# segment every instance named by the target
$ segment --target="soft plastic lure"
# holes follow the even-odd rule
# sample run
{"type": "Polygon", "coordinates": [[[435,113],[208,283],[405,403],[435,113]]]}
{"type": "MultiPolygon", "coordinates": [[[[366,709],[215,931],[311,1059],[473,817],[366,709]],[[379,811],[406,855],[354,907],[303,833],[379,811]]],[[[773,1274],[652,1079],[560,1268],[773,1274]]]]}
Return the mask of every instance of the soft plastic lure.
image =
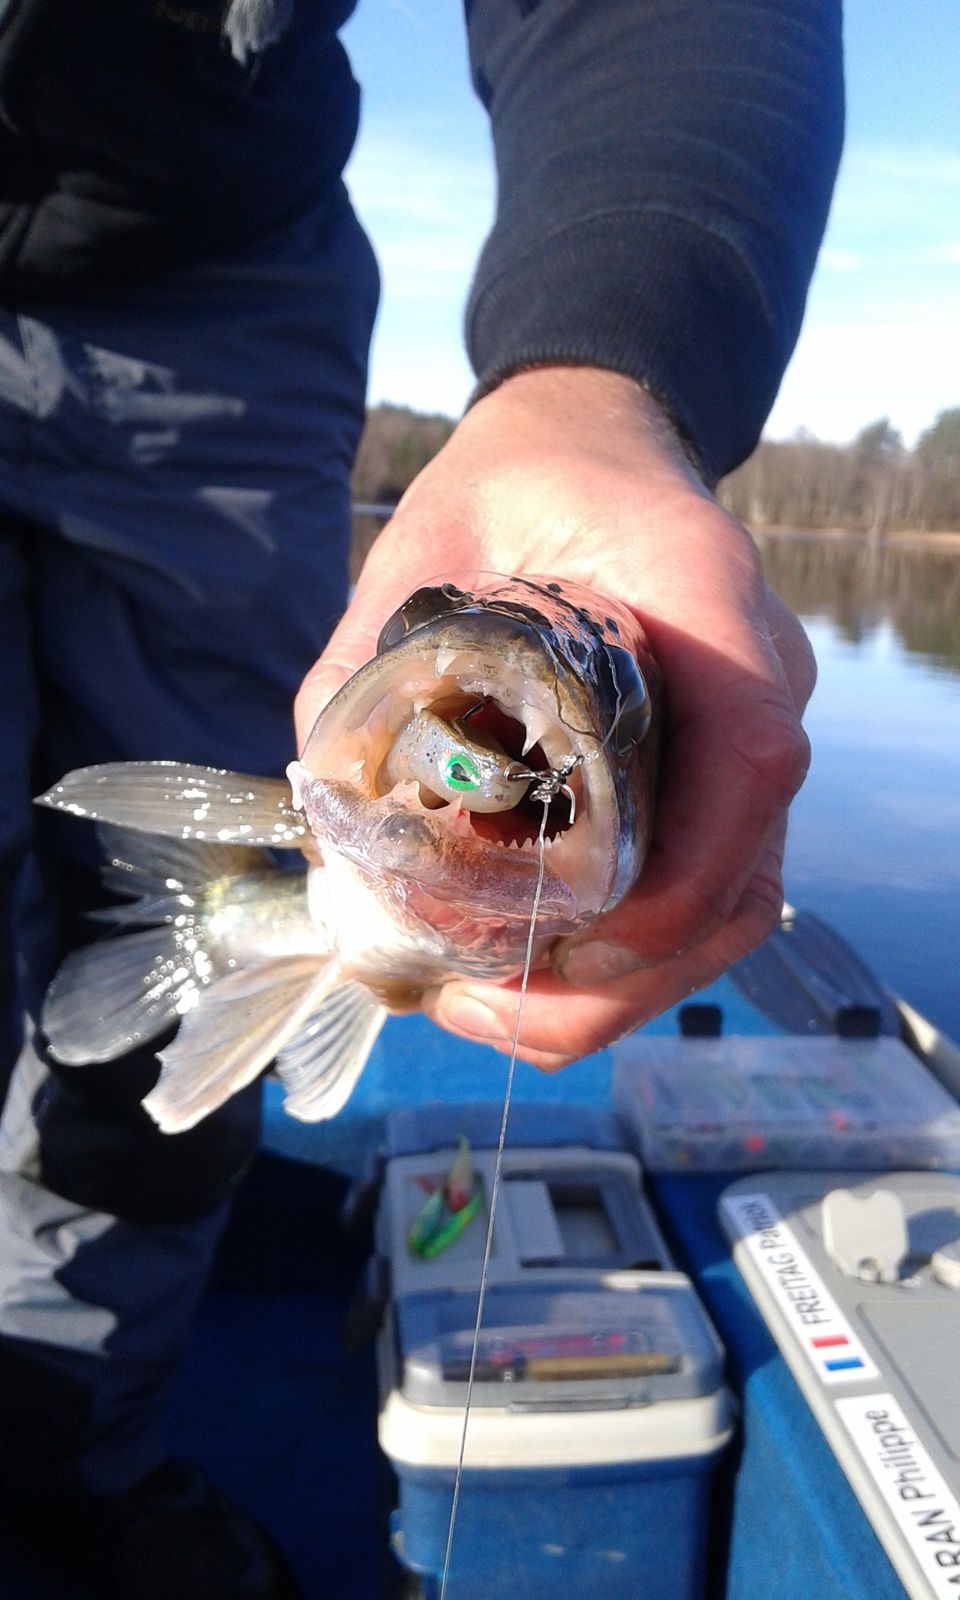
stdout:
{"type": "Polygon", "coordinates": [[[466,810],[491,813],[511,810],[537,775],[509,755],[496,738],[479,730],[466,730],[467,716],[447,718],[425,708],[414,713],[399,729],[380,772],[380,783],[388,788],[405,779],[417,781],[427,793],[438,800],[455,801],[466,810]]]}
{"type": "Polygon", "coordinates": [[[412,1254],[425,1259],[438,1255],[461,1235],[481,1206],[482,1191],[471,1168],[469,1142],[462,1134],[458,1141],[458,1152],[446,1175],[433,1190],[414,1220],[408,1235],[408,1246],[412,1254]]]}

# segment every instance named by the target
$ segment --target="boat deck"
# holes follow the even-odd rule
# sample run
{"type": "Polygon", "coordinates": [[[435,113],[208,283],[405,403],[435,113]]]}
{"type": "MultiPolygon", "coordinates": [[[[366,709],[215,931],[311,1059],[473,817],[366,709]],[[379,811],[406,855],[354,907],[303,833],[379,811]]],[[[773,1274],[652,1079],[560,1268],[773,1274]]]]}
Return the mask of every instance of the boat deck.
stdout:
{"type": "MultiPolygon", "coordinates": [[[[363,1266],[364,1241],[345,1236],[338,1215],[350,1175],[358,1174],[381,1138],[386,1113],[398,1105],[502,1099],[506,1062],[492,1051],[449,1039],[420,1017],[389,1021],[351,1103],[334,1122],[309,1128],[281,1116],[278,1086],[268,1084],[263,1152],[243,1186],[169,1404],[169,1436],[173,1452],[191,1456],[271,1529],[289,1555],[308,1600],[386,1600],[395,1591],[385,1544],[391,1480],[376,1446],[376,1392],[372,1347],[352,1357],[342,1347],[339,1330],[363,1266]]],[[[741,1281],[715,1219],[716,1197],[729,1179],[713,1176],[655,1178],[650,1185],[664,1228],[682,1265],[692,1272],[729,1354],[730,1374],[744,1407],[741,1436],[720,1470],[708,1600],[903,1600],[904,1592],[741,1281]]],[[[605,1052],[551,1077],[518,1065],[515,1104],[607,1105],[612,1061],[605,1052]]],[[[44,1573],[15,1568],[1,1550],[4,1600],[68,1600],[44,1573]]],[[[702,996],[724,1006],[726,1032],[774,1031],[724,980],[702,996]]],[[[675,1032],[677,1019],[670,1013],[649,1026],[653,1033],[675,1032]]],[[[69,1600],[100,1600],[77,1587],[69,1600]]]]}

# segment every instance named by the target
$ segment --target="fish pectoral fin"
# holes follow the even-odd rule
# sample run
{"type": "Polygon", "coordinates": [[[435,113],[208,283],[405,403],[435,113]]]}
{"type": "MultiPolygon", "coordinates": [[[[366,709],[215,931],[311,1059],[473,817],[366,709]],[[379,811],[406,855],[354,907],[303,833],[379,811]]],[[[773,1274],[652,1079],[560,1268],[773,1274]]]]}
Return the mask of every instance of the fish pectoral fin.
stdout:
{"type": "Polygon", "coordinates": [[[102,764],[74,770],[38,798],[36,803],[96,821],[173,838],[280,848],[298,848],[309,830],[302,814],[291,805],[290,785],[286,781],[245,775],[202,766],[166,761],[134,761],[102,764]]]}
{"type": "Polygon", "coordinates": [[[311,1122],[332,1117],[340,1110],[354,1088],[387,1015],[386,1008],[377,1002],[363,986],[351,980],[338,984],[278,1055],[276,1069],[286,1091],[284,1109],[299,1120],[311,1122]]]}
{"type": "Polygon", "coordinates": [[[67,956],[47,990],[39,1023],[55,1059],[66,1065],[83,1065],[113,1060],[149,1040],[173,1024],[204,980],[196,962],[201,951],[188,949],[170,926],[163,926],[127,933],[78,949],[67,956]]]}
{"type": "Polygon", "coordinates": [[[323,996],[338,979],[332,959],[300,956],[279,959],[236,971],[209,984],[185,1018],[173,1043],[160,1053],[161,1074],[155,1087],[142,1103],[163,1132],[173,1133],[186,1130],[254,1080],[318,1007],[323,996]]]}

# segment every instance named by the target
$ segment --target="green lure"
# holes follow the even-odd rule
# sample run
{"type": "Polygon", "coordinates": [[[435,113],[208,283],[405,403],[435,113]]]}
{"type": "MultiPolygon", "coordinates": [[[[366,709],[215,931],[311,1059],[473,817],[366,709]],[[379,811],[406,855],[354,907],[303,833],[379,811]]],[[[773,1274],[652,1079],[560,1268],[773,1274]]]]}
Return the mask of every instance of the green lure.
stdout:
{"type": "Polygon", "coordinates": [[[481,1206],[482,1190],[470,1168],[469,1142],[461,1135],[458,1141],[458,1152],[446,1176],[432,1191],[411,1225],[408,1235],[408,1248],[412,1254],[422,1259],[429,1259],[441,1253],[462,1234],[481,1206]]]}

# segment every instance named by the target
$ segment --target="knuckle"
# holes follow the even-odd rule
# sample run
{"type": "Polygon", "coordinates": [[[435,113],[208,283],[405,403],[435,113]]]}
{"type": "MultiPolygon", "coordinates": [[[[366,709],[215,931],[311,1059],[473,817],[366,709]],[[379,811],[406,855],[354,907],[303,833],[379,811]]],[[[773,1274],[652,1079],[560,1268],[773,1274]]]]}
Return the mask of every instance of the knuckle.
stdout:
{"type": "Polygon", "coordinates": [[[733,746],[735,756],[761,789],[775,805],[785,807],[791,801],[806,777],[810,761],[810,743],[796,716],[783,705],[779,704],[753,720],[747,734],[733,746]]]}
{"type": "Polygon", "coordinates": [[[729,890],[719,883],[690,881],[677,887],[675,901],[675,918],[671,926],[672,946],[669,955],[678,956],[687,948],[702,941],[725,923],[732,909],[729,890]]]}
{"type": "Polygon", "coordinates": [[[741,898],[730,925],[732,940],[736,953],[731,960],[746,954],[774,932],[780,921],[784,900],[782,883],[777,870],[759,872],[751,881],[741,898]]]}

